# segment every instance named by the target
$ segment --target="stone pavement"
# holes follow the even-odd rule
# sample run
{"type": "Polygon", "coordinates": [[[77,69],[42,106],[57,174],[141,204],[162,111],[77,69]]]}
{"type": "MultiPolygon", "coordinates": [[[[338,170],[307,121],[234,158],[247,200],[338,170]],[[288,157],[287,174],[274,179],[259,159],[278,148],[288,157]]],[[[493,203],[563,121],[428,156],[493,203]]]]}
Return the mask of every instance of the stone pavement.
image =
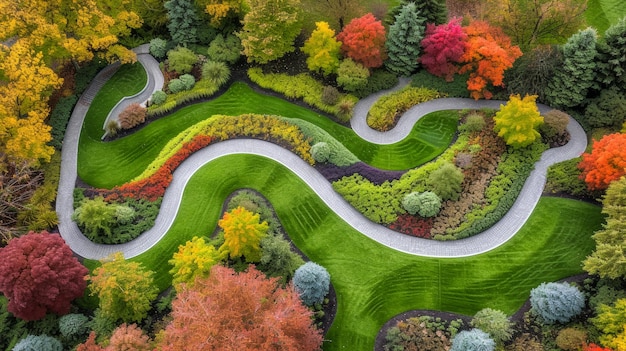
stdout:
{"type": "MultiPolygon", "coordinates": [[[[530,216],[541,196],[545,184],[547,168],[552,164],[577,157],[584,152],[587,144],[585,132],[573,118],[567,126],[572,138],[567,145],[545,151],[527,180],[518,198],[509,212],[495,225],[482,233],[465,239],[453,241],[439,241],[417,238],[395,232],[366,218],[334,191],[331,184],[318,172],[294,154],[276,145],[264,141],[247,139],[231,140],[214,144],[195,153],[181,164],[173,175],[173,181],[166,191],[154,227],[131,242],[118,245],[95,244],[86,238],[71,219],[73,208],[73,191],[77,175],[77,148],[81,127],[90,101],[81,99],[72,114],[63,145],[61,173],[56,209],[59,216],[59,229],[62,236],[75,253],[85,258],[98,259],[120,250],[126,258],[134,257],[150,249],[166,234],[173,222],[181,202],[183,191],[189,179],[201,167],[212,160],[226,155],[243,153],[254,154],[272,159],[287,167],[306,182],[329,207],[355,229],[370,238],[393,249],[410,254],[431,257],[462,257],[475,255],[489,251],[503,244],[516,234],[530,216]]],[[[437,99],[415,106],[404,114],[395,128],[388,132],[383,133],[372,130],[365,122],[367,113],[372,104],[386,92],[380,92],[360,101],[355,107],[355,114],[351,122],[353,128],[359,136],[371,142],[386,144],[397,142],[407,136],[414,123],[425,114],[440,110],[474,108],[498,108],[504,101],[462,99],[458,98],[437,99]]],[[[144,53],[138,55],[138,59],[146,67],[149,82],[143,92],[130,99],[124,99],[125,103],[144,102],[154,91],[162,86],[163,80],[158,64],[148,63],[151,57],[144,53]]],[[[83,96],[93,96],[112,73],[105,68],[95,79],[83,96]]],[[[409,83],[404,79],[393,90],[398,89],[409,83]]],[[[550,109],[546,106],[539,106],[542,113],[550,109]]]]}

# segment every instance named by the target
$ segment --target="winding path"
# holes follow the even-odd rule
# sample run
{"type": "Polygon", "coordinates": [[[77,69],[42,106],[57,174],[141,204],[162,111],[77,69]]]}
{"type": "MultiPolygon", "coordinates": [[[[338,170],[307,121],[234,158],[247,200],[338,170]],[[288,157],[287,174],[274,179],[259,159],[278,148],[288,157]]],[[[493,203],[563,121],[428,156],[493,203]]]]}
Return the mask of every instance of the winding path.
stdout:
{"type": "MultiPolygon", "coordinates": [[[[545,184],[547,168],[553,164],[577,157],[584,152],[587,144],[585,133],[578,123],[571,118],[567,128],[572,138],[567,145],[545,151],[527,180],[518,198],[511,209],[498,223],[482,233],[465,239],[445,242],[418,238],[395,232],[366,218],[334,191],[331,184],[318,172],[294,154],[276,145],[259,140],[245,139],[231,140],[214,144],[195,153],[178,167],[173,175],[173,181],[166,191],[154,227],[131,242],[118,245],[95,244],[86,238],[71,219],[73,208],[73,191],[77,176],[77,158],[79,137],[85,115],[94,96],[115,71],[115,67],[109,66],[99,73],[76,105],[68,125],[63,145],[61,171],[56,207],[59,218],[59,232],[75,253],[85,258],[100,259],[120,250],[126,258],[134,257],[150,249],[167,233],[174,220],[182,199],[183,191],[188,181],[199,168],[217,158],[232,154],[254,154],[272,159],[288,168],[306,182],[326,204],[346,222],[361,233],[382,244],[401,252],[428,257],[460,257],[476,255],[493,249],[503,244],[516,234],[529,217],[540,199],[545,184]]],[[[499,108],[503,101],[450,98],[433,100],[413,107],[403,115],[396,128],[384,133],[373,130],[366,125],[367,111],[378,98],[389,91],[382,91],[361,100],[355,107],[352,127],[359,136],[373,143],[386,144],[395,143],[407,136],[415,122],[424,115],[433,111],[472,108],[499,108]]],[[[115,107],[122,109],[132,102],[144,103],[153,92],[162,86],[163,78],[156,62],[147,52],[147,45],[136,49],[138,59],[144,66],[148,74],[148,82],[144,90],[131,98],[126,98],[115,107]]],[[[398,89],[409,83],[406,79],[393,89],[398,89]]],[[[550,109],[546,106],[540,105],[542,113],[550,109]]]]}

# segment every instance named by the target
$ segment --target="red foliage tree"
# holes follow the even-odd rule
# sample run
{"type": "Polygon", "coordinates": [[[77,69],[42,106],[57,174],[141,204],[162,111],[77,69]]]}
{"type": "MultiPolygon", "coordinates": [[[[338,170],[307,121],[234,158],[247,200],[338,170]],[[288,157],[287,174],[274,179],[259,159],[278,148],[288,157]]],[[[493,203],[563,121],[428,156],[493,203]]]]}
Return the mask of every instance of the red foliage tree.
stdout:
{"type": "Polygon", "coordinates": [[[604,348],[595,344],[591,343],[592,344],[586,345],[583,347],[583,351],[613,351],[613,350],[608,348],[604,348]]]}
{"type": "Polygon", "coordinates": [[[337,40],[342,42],[341,48],[344,54],[368,68],[381,67],[386,56],[384,49],[385,40],[386,38],[385,29],[382,23],[374,17],[371,12],[361,17],[353,19],[337,36],[337,40]]]}
{"type": "Polygon", "coordinates": [[[102,347],[97,344],[96,339],[96,335],[94,331],[91,331],[89,336],[87,340],[84,343],[77,345],[76,351],[105,351],[102,347]]]}
{"type": "Polygon", "coordinates": [[[114,330],[111,336],[109,344],[105,349],[105,351],[123,351],[127,350],[140,351],[148,351],[152,350],[150,338],[135,324],[127,325],[125,322],[114,330]]]}
{"type": "Polygon", "coordinates": [[[626,173],[626,134],[614,133],[603,137],[603,138],[593,143],[591,153],[584,153],[578,167],[582,172],[580,177],[586,182],[587,186],[590,190],[602,190],[607,189],[610,183],[618,179],[626,173]]]}
{"type": "Polygon", "coordinates": [[[293,287],[281,288],[276,278],[266,278],[264,274],[252,266],[245,272],[237,273],[232,269],[217,265],[211,269],[209,277],[196,280],[194,287],[184,287],[172,303],[172,321],[164,331],[159,349],[175,351],[184,350],[273,350],[296,351],[318,350],[322,342],[322,335],[312,324],[311,313],[301,302],[293,287]]]}
{"type": "Polygon", "coordinates": [[[80,264],[62,238],[56,234],[50,234],[45,231],[41,233],[31,232],[21,237],[10,240],[7,246],[0,249],[0,291],[9,299],[8,310],[17,317],[26,320],[38,320],[44,318],[47,312],[51,312],[61,315],[69,313],[72,300],[83,295],[86,285],[85,277],[88,273],[88,269],[80,264]]]}
{"type": "Polygon", "coordinates": [[[457,65],[465,50],[467,35],[463,30],[461,26],[461,18],[453,18],[447,24],[437,25],[429,23],[426,28],[425,36],[421,43],[424,52],[420,60],[427,71],[436,76],[443,77],[448,81],[453,81],[453,76],[458,70],[457,65]]]}
{"type": "Polygon", "coordinates": [[[492,97],[492,93],[486,89],[488,83],[494,86],[503,86],[503,79],[505,70],[512,67],[515,60],[523,54],[518,46],[512,45],[510,39],[500,28],[490,26],[487,22],[481,21],[474,21],[462,29],[467,34],[466,49],[460,60],[463,64],[458,73],[471,72],[467,82],[467,86],[473,98],[478,99],[482,97],[488,99],[492,97]]]}

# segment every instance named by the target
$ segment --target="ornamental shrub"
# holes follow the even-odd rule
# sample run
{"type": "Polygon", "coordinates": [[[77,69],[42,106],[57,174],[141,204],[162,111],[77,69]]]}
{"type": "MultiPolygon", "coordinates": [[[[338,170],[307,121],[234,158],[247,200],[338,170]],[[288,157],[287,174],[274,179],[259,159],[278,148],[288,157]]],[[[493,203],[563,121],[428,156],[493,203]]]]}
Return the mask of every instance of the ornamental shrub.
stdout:
{"type": "Polygon", "coordinates": [[[101,196],[92,199],[84,199],[79,207],[74,212],[72,215],[72,219],[83,229],[83,232],[91,241],[103,234],[107,236],[111,236],[111,228],[116,222],[116,210],[115,206],[110,205],[104,201],[103,197],[101,196]]]}
{"type": "Polygon", "coordinates": [[[461,170],[453,164],[449,162],[446,162],[429,175],[427,183],[431,187],[433,192],[439,196],[443,200],[453,200],[455,201],[459,199],[462,188],[462,183],[464,179],[464,176],[461,170]]]}
{"type": "Polygon", "coordinates": [[[489,308],[484,308],[475,314],[471,322],[471,327],[477,328],[486,332],[493,338],[495,342],[499,344],[509,340],[512,336],[513,330],[513,324],[503,312],[489,308]]]}
{"type": "Polygon", "coordinates": [[[117,134],[120,129],[120,127],[117,121],[115,120],[109,120],[106,124],[105,128],[105,132],[109,135],[115,137],[117,134]]]}
{"type": "Polygon", "coordinates": [[[570,119],[568,114],[564,112],[559,110],[554,109],[549,111],[543,115],[544,120],[544,124],[540,125],[539,130],[541,134],[548,138],[551,138],[559,135],[563,135],[566,131],[566,129],[570,119]]]}
{"type": "Polygon", "coordinates": [[[59,330],[62,336],[67,339],[72,340],[80,337],[87,334],[89,330],[89,318],[82,314],[73,313],[65,315],[59,318],[59,330]]]}
{"type": "Polygon", "coordinates": [[[146,108],[143,107],[137,103],[133,103],[126,107],[118,116],[119,124],[122,129],[130,129],[145,122],[147,112],[146,108]]]}
{"type": "Polygon", "coordinates": [[[585,119],[590,127],[595,128],[606,127],[619,128],[626,119],[626,96],[619,88],[614,86],[608,89],[602,90],[599,97],[590,100],[585,110],[585,119]]]}
{"type": "Polygon", "coordinates": [[[260,243],[261,249],[261,257],[258,268],[269,277],[279,277],[282,284],[287,283],[293,276],[297,268],[303,265],[304,261],[299,255],[292,251],[289,241],[283,239],[279,233],[278,235],[268,235],[262,239],[260,243]]]}
{"type": "Polygon", "coordinates": [[[315,144],[311,147],[311,154],[313,158],[314,158],[316,162],[326,162],[329,160],[331,153],[331,149],[329,145],[324,142],[320,142],[315,144]]]}
{"type": "Polygon", "coordinates": [[[522,335],[514,339],[515,340],[504,349],[507,351],[544,351],[543,345],[538,341],[534,338],[528,334],[522,334],[522,335]]]}
{"type": "Polygon", "coordinates": [[[466,117],[465,121],[459,128],[460,131],[468,133],[472,133],[481,131],[485,127],[486,123],[483,116],[477,113],[471,113],[466,117]]]}
{"type": "Polygon", "coordinates": [[[436,216],[439,212],[441,208],[441,200],[435,193],[428,191],[420,193],[418,192],[413,192],[405,196],[402,201],[402,205],[405,210],[409,213],[413,215],[418,214],[423,217],[431,217],[436,216]]]}
{"type": "Polygon", "coordinates": [[[167,94],[161,90],[156,90],[152,95],[151,99],[150,99],[152,104],[158,105],[161,104],[166,101],[167,97],[167,94]]]}
{"type": "Polygon", "coordinates": [[[389,328],[386,337],[386,342],[384,346],[384,351],[411,350],[448,351],[450,347],[449,333],[445,333],[437,328],[433,328],[431,322],[427,316],[421,317],[415,317],[400,321],[393,327],[389,328]]]}
{"type": "Polygon", "coordinates": [[[555,340],[558,347],[563,350],[568,351],[576,351],[580,350],[582,346],[586,343],[587,339],[587,333],[583,330],[575,328],[567,328],[560,330],[555,340]]]}
{"type": "Polygon", "coordinates": [[[485,332],[477,328],[467,331],[462,331],[456,335],[452,341],[452,346],[449,351],[491,351],[495,350],[495,341],[485,332]]]}
{"type": "Polygon", "coordinates": [[[160,59],[164,58],[167,52],[167,41],[163,39],[159,38],[155,38],[150,41],[149,46],[149,51],[151,55],[158,59],[160,59]]]}
{"type": "Polygon", "coordinates": [[[338,90],[333,86],[327,85],[328,86],[324,86],[322,93],[321,100],[324,104],[331,105],[335,105],[338,101],[340,97],[340,94],[338,90]]]}
{"type": "Polygon", "coordinates": [[[195,77],[190,74],[184,74],[179,77],[180,81],[183,83],[184,89],[184,90],[188,90],[192,89],[195,84],[195,77]]]}
{"type": "Polygon", "coordinates": [[[231,73],[229,67],[224,62],[218,61],[208,61],[203,64],[202,70],[202,74],[203,78],[209,81],[219,87],[227,82],[230,78],[231,73]]]}
{"type": "Polygon", "coordinates": [[[347,58],[341,62],[337,71],[337,83],[347,91],[354,91],[359,89],[367,85],[368,79],[370,75],[369,71],[366,67],[361,64],[356,62],[349,58],[347,58]]]}
{"type": "Polygon", "coordinates": [[[212,61],[224,62],[232,65],[238,61],[241,55],[241,51],[243,50],[240,39],[235,35],[230,34],[225,37],[220,34],[218,34],[210,44],[207,52],[208,58],[212,61]]]}
{"type": "Polygon", "coordinates": [[[578,288],[567,283],[543,283],[530,291],[531,312],[542,319],[546,324],[552,324],[557,322],[562,323],[566,323],[581,312],[585,305],[585,298],[582,292],[578,288]]]}
{"type": "Polygon", "coordinates": [[[119,205],[115,207],[115,215],[118,224],[126,224],[130,223],[135,220],[136,215],[136,211],[132,207],[124,205],[119,205]]]}
{"type": "Polygon", "coordinates": [[[198,61],[197,55],[191,50],[185,47],[178,47],[167,52],[169,69],[177,72],[181,74],[189,73],[192,69],[194,64],[198,61]]]}
{"type": "Polygon", "coordinates": [[[391,88],[397,85],[399,81],[398,77],[394,74],[384,69],[375,69],[370,75],[365,86],[358,88],[352,93],[359,98],[363,98],[382,90],[386,90],[391,88]]]}
{"type": "Polygon", "coordinates": [[[60,341],[52,337],[45,335],[28,335],[27,337],[21,340],[13,347],[12,351],[63,351],[63,347],[60,341]]]}
{"type": "Polygon", "coordinates": [[[173,79],[169,81],[168,86],[170,93],[174,94],[185,90],[185,86],[183,82],[179,79],[173,79]]]}
{"type": "Polygon", "coordinates": [[[330,285],[330,275],[325,268],[313,262],[309,261],[298,268],[295,272],[293,278],[294,286],[304,304],[311,306],[322,303],[326,295],[328,294],[330,285]]]}

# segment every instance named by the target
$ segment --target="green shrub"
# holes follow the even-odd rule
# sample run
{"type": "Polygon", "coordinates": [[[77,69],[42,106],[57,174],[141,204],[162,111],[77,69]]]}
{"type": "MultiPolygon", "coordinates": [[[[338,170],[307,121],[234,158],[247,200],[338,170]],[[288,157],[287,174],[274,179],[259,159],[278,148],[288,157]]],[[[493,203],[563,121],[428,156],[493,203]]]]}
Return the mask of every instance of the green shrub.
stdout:
{"type": "Polygon", "coordinates": [[[124,205],[119,205],[114,209],[116,210],[115,215],[118,224],[126,224],[130,223],[134,220],[136,216],[136,212],[132,207],[124,205]]]}
{"type": "Polygon", "coordinates": [[[473,133],[481,131],[485,127],[486,123],[483,116],[477,113],[471,113],[466,117],[465,121],[459,128],[460,131],[468,133],[473,133]]]}
{"type": "Polygon", "coordinates": [[[116,210],[115,206],[107,204],[104,200],[102,196],[92,199],[84,199],[79,207],[74,212],[72,215],[72,219],[80,226],[86,236],[93,241],[97,241],[99,237],[103,235],[107,236],[111,236],[111,228],[116,222],[116,210]]]}
{"type": "Polygon", "coordinates": [[[185,90],[185,84],[179,79],[171,79],[168,84],[168,88],[171,93],[176,93],[181,92],[185,90]]]}
{"type": "MultiPolygon", "coordinates": [[[[297,125],[305,136],[310,139],[313,146],[310,151],[315,160],[314,149],[315,145],[322,143],[326,144],[329,149],[327,161],[317,161],[320,162],[328,162],[339,167],[349,166],[360,161],[358,158],[340,142],[323,129],[309,122],[299,119],[289,119],[290,123],[297,125]]],[[[323,148],[323,146],[317,146],[323,148]]]]}
{"type": "Polygon", "coordinates": [[[503,312],[489,308],[484,308],[476,313],[470,323],[472,327],[477,328],[489,334],[494,341],[499,344],[509,340],[512,336],[513,330],[513,324],[503,312]]]}
{"type": "Polygon", "coordinates": [[[580,177],[581,171],[577,166],[581,161],[581,157],[577,158],[555,164],[549,167],[547,173],[547,180],[545,188],[545,192],[552,193],[564,193],[576,196],[590,196],[585,182],[580,177]]]}
{"type": "Polygon", "coordinates": [[[261,251],[261,259],[258,265],[259,270],[260,270],[270,277],[281,277],[281,284],[286,284],[293,276],[297,268],[302,266],[304,262],[302,258],[291,250],[291,246],[289,242],[282,238],[281,234],[276,235],[268,235],[263,238],[260,243],[261,251]]]}
{"type": "Polygon", "coordinates": [[[428,182],[429,186],[432,187],[434,193],[438,195],[443,200],[458,200],[462,189],[462,184],[464,176],[461,170],[453,164],[449,162],[446,162],[428,176],[428,182]]]}
{"type": "Polygon", "coordinates": [[[164,58],[167,52],[167,41],[163,39],[159,38],[155,38],[150,41],[149,46],[149,51],[151,55],[158,59],[160,59],[164,58]]]}
{"type": "Polygon", "coordinates": [[[52,128],[51,132],[52,139],[49,144],[59,150],[61,150],[63,140],[68,122],[71,116],[72,111],[78,99],[77,95],[71,95],[66,97],[62,97],[57,103],[49,116],[48,122],[52,128]]]}
{"type": "Polygon", "coordinates": [[[183,74],[178,78],[182,83],[184,87],[183,91],[184,90],[191,90],[195,84],[195,77],[190,74],[183,74]]]}
{"type": "Polygon", "coordinates": [[[308,306],[312,306],[323,302],[325,296],[328,294],[330,285],[330,275],[325,268],[313,262],[309,261],[298,268],[295,272],[293,278],[293,283],[295,288],[304,304],[308,306]]]}
{"type": "Polygon", "coordinates": [[[63,351],[63,347],[60,341],[52,337],[45,335],[28,335],[27,337],[19,341],[14,347],[11,351],[63,351]]]}
{"type": "Polygon", "coordinates": [[[331,152],[330,146],[326,143],[324,142],[320,142],[315,144],[311,147],[311,154],[315,161],[321,163],[326,162],[329,160],[331,152]]]}
{"type": "Polygon", "coordinates": [[[382,90],[390,89],[398,84],[398,79],[396,75],[387,71],[383,69],[374,70],[369,77],[365,86],[361,87],[357,89],[352,93],[359,98],[363,98],[382,90]]]}
{"type": "Polygon", "coordinates": [[[357,90],[366,86],[370,74],[368,69],[361,64],[356,62],[349,58],[347,58],[341,62],[337,71],[337,81],[338,85],[342,87],[346,90],[352,92],[357,90]]]}
{"type": "Polygon", "coordinates": [[[242,47],[240,39],[235,35],[230,34],[225,38],[219,33],[210,44],[207,52],[209,60],[224,62],[232,65],[238,61],[241,55],[242,47]]]}
{"type": "Polygon", "coordinates": [[[178,47],[167,52],[168,61],[168,65],[169,69],[177,72],[181,74],[189,73],[192,69],[194,64],[198,61],[197,55],[191,50],[187,48],[183,47],[178,47]]]}
{"type": "Polygon", "coordinates": [[[418,214],[422,217],[431,217],[436,216],[439,212],[441,208],[441,200],[435,193],[428,191],[420,193],[418,192],[413,192],[405,196],[402,201],[402,205],[405,210],[409,213],[413,215],[418,214]]]}
{"type": "Polygon", "coordinates": [[[367,120],[368,125],[372,128],[381,131],[386,131],[394,127],[400,115],[413,106],[417,104],[441,97],[437,91],[424,88],[407,87],[402,90],[390,93],[382,97],[373,105],[368,113],[367,120]]]}
{"type": "Polygon", "coordinates": [[[564,134],[566,131],[567,126],[569,122],[569,115],[562,111],[553,109],[549,111],[543,115],[544,119],[544,123],[539,127],[541,134],[549,138],[564,134]]]}
{"type": "Polygon", "coordinates": [[[583,330],[578,329],[574,328],[565,328],[560,330],[556,338],[556,343],[559,348],[566,351],[577,351],[581,349],[583,345],[587,342],[587,333],[583,330]]]}
{"type": "Polygon", "coordinates": [[[65,315],[59,318],[59,330],[61,334],[65,339],[70,340],[75,340],[87,334],[89,330],[89,318],[82,314],[78,314],[74,313],[65,315]]]}
{"type": "Polygon", "coordinates": [[[151,99],[150,98],[152,104],[158,105],[161,104],[165,102],[167,98],[167,94],[161,90],[157,90],[152,94],[151,99]]]}
{"type": "Polygon", "coordinates": [[[226,83],[230,78],[231,73],[229,67],[224,62],[220,61],[208,61],[203,64],[202,71],[202,76],[210,82],[215,85],[219,87],[226,83]]]}
{"type": "Polygon", "coordinates": [[[589,307],[596,311],[596,313],[600,313],[599,308],[602,305],[612,306],[618,299],[626,298],[626,292],[618,287],[616,287],[609,285],[601,285],[593,295],[589,296],[589,307]]]}
{"type": "Polygon", "coordinates": [[[548,324],[552,324],[557,322],[562,323],[568,323],[572,318],[581,313],[585,305],[585,298],[582,292],[578,288],[567,283],[543,283],[530,291],[531,312],[542,319],[542,321],[548,324]]]}
{"type": "Polygon", "coordinates": [[[433,75],[425,70],[421,70],[412,76],[411,86],[416,87],[422,87],[438,91],[443,95],[450,97],[462,97],[466,98],[470,96],[468,92],[466,82],[469,76],[469,73],[461,75],[456,75],[454,80],[450,82],[446,81],[445,78],[433,75]]]}
{"type": "Polygon", "coordinates": [[[199,80],[190,91],[183,91],[176,93],[166,95],[166,101],[161,104],[157,105],[154,104],[148,107],[148,116],[152,117],[165,114],[175,109],[176,107],[189,102],[204,98],[210,97],[218,91],[219,87],[210,82],[206,79],[199,80]]]}
{"type": "Polygon", "coordinates": [[[612,87],[608,89],[602,90],[599,97],[591,99],[585,110],[585,119],[590,127],[594,128],[607,127],[614,129],[619,129],[626,119],[626,95],[617,87],[612,87]]]}
{"type": "Polygon", "coordinates": [[[340,97],[341,96],[339,92],[335,87],[327,85],[328,86],[324,86],[322,93],[321,100],[324,104],[329,105],[335,105],[338,101],[340,97]]]}

